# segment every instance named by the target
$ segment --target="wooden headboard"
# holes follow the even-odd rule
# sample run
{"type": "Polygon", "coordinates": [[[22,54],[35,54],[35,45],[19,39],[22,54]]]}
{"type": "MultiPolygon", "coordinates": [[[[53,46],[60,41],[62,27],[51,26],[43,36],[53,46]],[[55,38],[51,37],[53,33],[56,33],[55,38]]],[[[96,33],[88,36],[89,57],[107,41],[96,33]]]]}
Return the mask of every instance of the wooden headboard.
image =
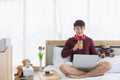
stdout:
{"type": "MultiPolygon", "coordinates": [[[[64,45],[66,41],[67,40],[47,40],[46,43],[46,59],[45,63],[46,61],[45,66],[50,65],[54,64],[53,63],[52,61],[53,57],[53,47],[58,46],[64,46],[64,45]]],[[[112,46],[118,48],[120,48],[120,40],[94,40],[94,44],[95,46],[99,46],[103,43],[107,43],[106,42],[110,44],[112,46]]]]}

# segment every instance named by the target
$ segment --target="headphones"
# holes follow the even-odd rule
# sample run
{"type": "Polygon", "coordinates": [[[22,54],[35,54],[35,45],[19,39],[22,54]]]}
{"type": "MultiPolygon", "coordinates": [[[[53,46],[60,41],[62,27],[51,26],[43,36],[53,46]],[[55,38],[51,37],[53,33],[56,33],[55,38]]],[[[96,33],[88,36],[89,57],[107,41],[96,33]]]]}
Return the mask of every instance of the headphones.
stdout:
{"type": "Polygon", "coordinates": [[[76,40],[85,40],[86,36],[84,34],[81,36],[75,35],[74,38],[76,40]]]}

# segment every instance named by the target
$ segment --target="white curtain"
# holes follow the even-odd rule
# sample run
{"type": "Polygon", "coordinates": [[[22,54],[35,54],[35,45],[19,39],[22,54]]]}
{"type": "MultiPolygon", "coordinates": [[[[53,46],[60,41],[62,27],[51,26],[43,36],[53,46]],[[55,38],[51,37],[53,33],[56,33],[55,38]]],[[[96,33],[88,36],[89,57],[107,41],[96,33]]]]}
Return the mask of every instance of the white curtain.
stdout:
{"type": "MultiPolygon", "coordinates": [[[[25,31],[25,58],[29,58],[31,60],[31,64],[32,62],[34,66],[38,66],[39,65],[38,52],[39,52],[38,47],[40,46],[44,46],[45,48],[45,41],[48,40],[53,39],[54,35],[53,37],[54,33],[54,0],[27,0],[26,3],[26,10],[25,15],[26,13],[25,20],[26,24],[25,31]]],[[[44,65],[45,60],[44,62],[44,60],[46,59],[43,59],[43,67],[44,65]]],[[[44,56],[45,58],[45,55],[44,56]]]]}
{"type": "Polygon", "coordinates": [[[119,16],[120,12],[119,8],[120,6],[120,1],[118,0],[90,0],[89,3],[89,34],[87,34],[93,38],[93,39],[102,40],[119,40],[120,38],[120,30],[119,32],[120,26],[120,14],[119,16]]]}
{"type": "Polygon", "coordinates": [[[80,19],[84,20],[86,22],[86,26],[88,22],[88,3],[87,1],[89,0],[55,0],[55,31],[54,33],[55,39],[67,39],[72,36],[74,35],[73,26],[73,22],[74,24],[75,20],[80,19]]]}
{"type": "Polygon", "coordinates": [[[23,1],[21,0],[0,0],[0,38],[10,38],[11,40],[11,44],[13,49],[12,53],[13,51],[12,57],[13,55],[13,65],[17,65],[21,63],[21,59],[23,58],[23,1]]]}
{"type": "Polygon", "coordinates": [[[73,23],[76,21],[74,20],[80,19],[84,20],[86,24],[86,30],[85,34],[87,34],[87,35],[95,40],[119,40],[120,38],[120,33],[119,29],[120,23],[119,24],[120,18],[120,9],[119,11],[120,4],[120,0],[56,0],[55,3],[56,4],[55,11],[55,17],[56,21],[55,25],[56,29],[55,36],[56,39],[59,39],[59,33],[61,33],[60,38],[62,35],[62,39],[64,39],[68,38],[74,34],[73,31],[73,23]]]}
{"type": "MultiPolygon", "coordinates": [[[[119,11],[120,4],[120,0],[0,0],[0,37],[3,38],[8,37],[12,39],[13,53],[13,64],[17,66],[21,63],[22,58],[29,58],[33,64],[34,66],[39,65],[38,52],[38,46],[45,46],[45,42],[46,40],[63,39],[67,39],[75,34],[73,30],[73,24],[77,19],[81,19],[85,21],[86,25],[86,30],[85,34],[89,36],[95,40],[120,40],[120,27],[119,29],[120,23],[120,9],[119,11]]],[[[45,58],[44,60],[43,58],[43,64],[44,62],[45,58]]]]}

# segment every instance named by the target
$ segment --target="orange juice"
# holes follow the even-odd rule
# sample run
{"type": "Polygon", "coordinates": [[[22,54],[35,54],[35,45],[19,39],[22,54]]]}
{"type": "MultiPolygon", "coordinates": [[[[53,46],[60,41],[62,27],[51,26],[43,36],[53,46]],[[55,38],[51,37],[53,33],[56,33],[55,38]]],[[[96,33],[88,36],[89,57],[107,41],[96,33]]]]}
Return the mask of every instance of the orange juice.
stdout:
{"type": "Polygon", "coordinates": [[[83,49],[83,40],[78,40],[79,46],[78,44],[79,49],[83,49]]]}

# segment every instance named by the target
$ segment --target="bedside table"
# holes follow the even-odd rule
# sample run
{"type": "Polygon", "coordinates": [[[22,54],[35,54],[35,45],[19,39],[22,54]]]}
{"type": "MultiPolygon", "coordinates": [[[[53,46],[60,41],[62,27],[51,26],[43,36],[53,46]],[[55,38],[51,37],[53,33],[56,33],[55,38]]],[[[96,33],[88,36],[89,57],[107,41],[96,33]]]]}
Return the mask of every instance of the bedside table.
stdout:
{"type": "Polygon", "coordinates": [[[14,80],[39,80],[38,74],[39,68],[38,66],[33,66],[34,72],[34,76],[32,76],[28,78],[24,77],[20,78],[14,78],[14,80]]]}
{"type": "Polygon", "coordinates": [[[45,76],[43,71],[39,71],[38,74],[38,78],[39,76],[40,80],[62,80],[60,75],[54,70],[52,70],[53,74],[51,75],[49,75],[45,76]]]}

